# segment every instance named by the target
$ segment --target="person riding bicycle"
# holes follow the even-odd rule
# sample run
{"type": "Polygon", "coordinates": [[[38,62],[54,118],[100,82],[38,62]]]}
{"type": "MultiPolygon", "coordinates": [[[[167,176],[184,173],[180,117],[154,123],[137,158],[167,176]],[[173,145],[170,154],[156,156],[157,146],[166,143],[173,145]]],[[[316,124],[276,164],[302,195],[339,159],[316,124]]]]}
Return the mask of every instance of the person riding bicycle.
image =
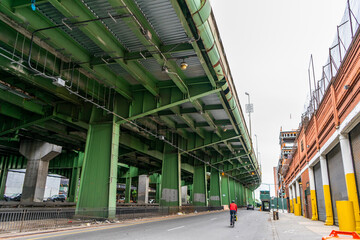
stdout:
{"type": "Polygon", "coordinates": [[[232,200],[232,202],[229,207],[230,209],[230,225],[232,222],[232,216],[236,217],[235,218],[235,222],[236,221],[237,209],[237,205],[235,204],[235,200],[232,200]]]}

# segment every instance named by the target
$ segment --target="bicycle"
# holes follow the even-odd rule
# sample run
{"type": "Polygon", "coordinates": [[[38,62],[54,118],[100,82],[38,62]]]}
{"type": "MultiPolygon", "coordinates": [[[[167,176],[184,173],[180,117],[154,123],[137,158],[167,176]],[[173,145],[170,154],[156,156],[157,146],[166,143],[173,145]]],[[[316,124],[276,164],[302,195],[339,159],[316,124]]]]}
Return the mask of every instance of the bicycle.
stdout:
{"type": "Polygon", "coordinates": [[[231,215],[231,221],[230,226],[233,227],[235,226],[236,216],[236,214],[232,212],[231,215]]]}

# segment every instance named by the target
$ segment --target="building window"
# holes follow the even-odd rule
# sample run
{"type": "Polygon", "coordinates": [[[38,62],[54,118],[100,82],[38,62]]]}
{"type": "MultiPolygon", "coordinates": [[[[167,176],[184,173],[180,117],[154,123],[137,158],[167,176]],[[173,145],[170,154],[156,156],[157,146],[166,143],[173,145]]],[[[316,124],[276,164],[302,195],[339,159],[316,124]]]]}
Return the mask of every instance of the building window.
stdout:
{"type": "Polygon", "coordinates": [[[301,141],[301,151],[302,153],[304,149],[303,142],[304,141],[301,141]]]}

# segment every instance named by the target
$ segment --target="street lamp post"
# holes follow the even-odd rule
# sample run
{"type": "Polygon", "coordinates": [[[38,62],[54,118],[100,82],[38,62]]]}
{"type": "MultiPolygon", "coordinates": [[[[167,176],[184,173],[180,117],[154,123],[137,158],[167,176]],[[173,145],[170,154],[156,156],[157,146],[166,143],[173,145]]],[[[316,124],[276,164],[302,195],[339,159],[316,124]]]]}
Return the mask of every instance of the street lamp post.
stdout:
{"type": "Polygon", "coordinates": [[[257,160],[259,160],[258,157],[258,153],[259,155],[258,150],[258,141],[257,136],[255,133],[256,143],[256,156],[257,160]]]}
{"type": "Polygon", "coordinates": [[[248,97],[248,104],[246,106],[246,111],[249,115],[249,126],[250,138],[252,138],[251,125],[251,112],[253,112],[253,107],[251,103],[250,102],[250,94],[246,92],[245,93],[248,97]]]}

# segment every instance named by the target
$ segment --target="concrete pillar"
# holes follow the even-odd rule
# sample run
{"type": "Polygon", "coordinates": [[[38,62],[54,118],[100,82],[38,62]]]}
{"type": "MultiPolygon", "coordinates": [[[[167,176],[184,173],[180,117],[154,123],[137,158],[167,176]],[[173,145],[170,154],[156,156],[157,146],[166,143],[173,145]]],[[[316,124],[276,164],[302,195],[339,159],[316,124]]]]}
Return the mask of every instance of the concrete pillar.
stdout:
{"type": "Polygon", "coordinates": [[[220,176],[220,172],[217,170],[213,168],[211,168],[210,183],[210,206],[220,206],[222,205],[221,200],[221,193],[220,176]]]}
{"type": "Polygon", "coordinates": [[[181,182],[181,159],[180,155],[176,149],[165,143],[164,148],[164,158],[162,164],[161,194],[161,198],[160,203],[161,206],[180,206],[181,204],[180,192],[181,182]]]}
{"type": "Polygon", "coordinates": [[[181,199],[182,205],[187,204],[187,188],[189,187],[185,186],[182,186],[181,189],[181,199]]]}
{"type": "Polygon", "coordinates": [[[20,143],[20,153],[28,160],[27,164],[22,193],[21,202],[22,203],[43,202],[45,187],[48,173],[49,161],[61,153],[62,147],[52,144],[45,142],[33,140],[25,140],[20,143]]]}
{"type": "Polygon", "coordinates": [[[317,203],[316,196],[315,181],[313,168],[309,166],[308,168],[309,174],[310,194],[311,196],[312,217],[312,220],[318,220],[318,216],[317,203]]]}
{"type": "Polygon", "coordinates": [[[360,216],[359,203],[355,177],[354,170],[353,161],[351,151],[351,147],[349,139],[347,133],[346,135],[344,134],[339,136],[340,145],[341,149],[342,157],[343,161],[344,171],[346,182],[348,196],[348,200],[352,202],[353,202],[353,206],[356,226],[356,231],[360,233],[360,216]]]}
{"type": "Polygon", "coordinates": [[[149,177],[146,175],[140,175],[138,178],[138,203],[141,204],[147,204],[148,202],[149,183],[149,177]]]}
{"type": "Polygon", "coordinates": [[[290,207],[289,205],[290,210],[290,214],[291,213],[295,212],[293,210],[293,199],[292,188],[290,184],[288,189],[289,193],[289,203],[290,207]]]}
{"type": "Polygon", "coordinates": [[[197,206],[207,206],[207,190],[206,171],[206,167],[204,163],[199,162],[195,165],[194,169],[193,184],[193,195],[194,193],[193,200],[193,204],[197,206]]]}
{"type": "MultiPolygon", "coordinates": [[[[116,117],[107,115],[100,109],[94,107],[92,111],[91,119],[88,131],[83,165],[81,177],[79,196],[76,208],[77,214],[82,215],[111,218],[115,218],[116,208],[117,172],[118,166],[118,156],[120,132],[120,125],[116,117]]],[[[119,104],[116,100],[115,107],[119,104]]]]}
{"type": "Polygon", "coordinates": [[[325,206],[326,214],[326,218],[325,225],[333,225],[334,223],[333,216],[332,203],[330,191],[329,180],[328,174],[327,161],[324,155],[320,155],[320,162],[322,178],[323,187],[324,195],[325,206]]]}
{"type": "Polygon", "coordinates": [[[6,184],[8,172],[9,163],[11,162],[11,158],[14,156],[6,156],[8,157],[2,156],[1,159],[1,163],[2,163],[1,167],[0,180],[0,199],[1,199],[5,198],[2,196],[4,196],[6,184]]]}

